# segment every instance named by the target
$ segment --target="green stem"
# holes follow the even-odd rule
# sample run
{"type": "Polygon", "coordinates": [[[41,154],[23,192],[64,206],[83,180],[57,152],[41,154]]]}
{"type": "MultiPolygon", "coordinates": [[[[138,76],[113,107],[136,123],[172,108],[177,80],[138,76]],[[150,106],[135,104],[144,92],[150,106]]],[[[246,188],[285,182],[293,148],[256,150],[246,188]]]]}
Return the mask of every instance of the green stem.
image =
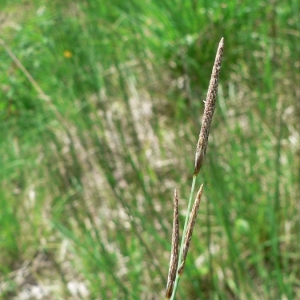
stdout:
{"type": "MultiPolygon", "coordinates": [[[[178,262],[177,269],[177,271],[180,266],[182,262],[182,258],[184,243],[187,227],[188,222],[192,204],[192,199],[193,197],[196,180],[197,175],[193,175],[193,180],[190,194],[189,199],[186,217],[185,216],[185,221],[181,243],[178,262]]],[[[171,300],[174,300],[179,282],[181,276],[177,272],[176,276],[174,286],[173,292],[171,298],[171,300]]]]}

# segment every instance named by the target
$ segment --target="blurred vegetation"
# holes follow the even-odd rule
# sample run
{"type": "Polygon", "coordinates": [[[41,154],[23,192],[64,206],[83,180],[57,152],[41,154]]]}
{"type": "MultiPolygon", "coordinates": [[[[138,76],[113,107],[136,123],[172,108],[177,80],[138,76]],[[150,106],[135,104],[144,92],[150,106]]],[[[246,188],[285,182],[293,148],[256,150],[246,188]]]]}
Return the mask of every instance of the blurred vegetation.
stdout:
{"type": "Polygon", "coordinates": [[[44,299],[162,299],[166,284],[171,242],[172,196],[175,186],[179,189],[181,217],[183,221],[193,172],[194,154],[200,128],[203,104],[218,43],[222,35],[225,40],[224,60],[221,75],[217,107],[213,122],[205,164],[198,183],[204,182],[204,193],[185,271],[179,287],[178,299],[296,299],[300,292],[300,210],[300,154],[299,150],[300,114],[299,2],[295,0],[283,1],[170,1],[98,1],[1,1],[0,24],[0,115],[1,121],[0,250],[0,296],[4,299],[38,299],[31,293],[36,286],[44,299]]]}

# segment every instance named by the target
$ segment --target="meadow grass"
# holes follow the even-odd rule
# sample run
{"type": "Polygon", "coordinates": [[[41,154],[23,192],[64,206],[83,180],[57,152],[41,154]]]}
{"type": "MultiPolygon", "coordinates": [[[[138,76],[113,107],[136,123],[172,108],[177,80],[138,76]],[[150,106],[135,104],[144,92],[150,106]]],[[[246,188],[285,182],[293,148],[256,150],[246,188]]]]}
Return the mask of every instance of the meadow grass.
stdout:
{"type": "Polygon", "coordinates": [[[295,299],[300,292],[299,209],[298,199],[300,195],[299,124],[299,5],[297,1],[267,3],[255,0],[238,3],[234,1],[111,1],[67,2],[47,1],[3,1],[0,16],[1,39],[7,47],[0,46],[1,181],[0,238],[0,297],[7,299],[33,298],[33,288],[38,287],[43,299],[163,299],[167,279],[172,219],[172,192],[176,186],[179,191],[179,221],[183,225],[194,165],[194,152],[216,45],[223,35],[226,42],[226,55],[223,62],[216,109],[205,164],[195,185],[205,184],[205,192],[200,206],[192,243],[177,295],[177,299],[295,299]],[[24,69],[13,60],[10,53],[14,54],[24,69]],[[37,86],[32,84],[24,70],[33,78],[37,86]]]}

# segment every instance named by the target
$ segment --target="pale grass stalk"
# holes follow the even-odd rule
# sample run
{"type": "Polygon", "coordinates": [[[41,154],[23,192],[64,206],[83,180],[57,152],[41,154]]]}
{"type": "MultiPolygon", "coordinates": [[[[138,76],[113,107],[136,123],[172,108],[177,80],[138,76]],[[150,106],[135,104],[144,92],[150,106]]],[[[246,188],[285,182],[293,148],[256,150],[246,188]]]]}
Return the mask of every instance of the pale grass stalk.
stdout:
{"type": "Polygon", "coordinates": [[[59,112],[56,107],[52,102],[50,97],[45,93],[37,82],[24,66],[22,63],[12,51],[6,43],[1,37],[0,39],[0,45],[1,47],[2,45],[6,52],[12,60],[21,71],[34,88],[38,94],[40,98],[46,101],[48,106],[49,105],[50,105],[56,116],[58,120],[68,128],[69,126],[70,125],[66,123],[65,119],[59,112]]]}

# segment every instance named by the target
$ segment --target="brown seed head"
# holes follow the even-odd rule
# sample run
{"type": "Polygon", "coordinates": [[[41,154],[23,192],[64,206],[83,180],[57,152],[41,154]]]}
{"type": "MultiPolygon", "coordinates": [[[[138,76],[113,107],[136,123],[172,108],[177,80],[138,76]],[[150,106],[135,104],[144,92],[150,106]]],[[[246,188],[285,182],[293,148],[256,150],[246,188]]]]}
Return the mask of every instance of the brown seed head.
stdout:
{"type": "Polygon", "coordinates": [[[174,194],[174,207],[173,222],[172,241],[171,254],[168,278],[166,290],[166,299],[170,299],[172,295],[176,273],[178,261],[178,256],[179,234],[179,223],[178,202],[178,196],[177,189],[175,189],[174,194]]]}
{"type": "Polygon", "coordinates": [[[197,145],[196,153],[195,158],[195,164],[194,175],[197,175],[201,169],[206,152],[210,127],[213,115],[215,108],[218,88],[218,84],[223,54],[224,44],[224,38],[222,38],[219,44],[214,64],[210,81],[206,99],[205,103],[205,107],[202,122],[202,124],[197,145]]]}
{"type": "Polygon", "coordinates": [[[187,228],[184,244],[183,253],[183,257],[182,262],[178,270],[178,274],[181,275],[182,275],[184,268],[187,255],[189,249],[190,243],[192,237],[193,231],[195,225],[197,214],[201,199],[203,191],[203,185],[202,183],[198,192],[192,209],[187,228]]]}

